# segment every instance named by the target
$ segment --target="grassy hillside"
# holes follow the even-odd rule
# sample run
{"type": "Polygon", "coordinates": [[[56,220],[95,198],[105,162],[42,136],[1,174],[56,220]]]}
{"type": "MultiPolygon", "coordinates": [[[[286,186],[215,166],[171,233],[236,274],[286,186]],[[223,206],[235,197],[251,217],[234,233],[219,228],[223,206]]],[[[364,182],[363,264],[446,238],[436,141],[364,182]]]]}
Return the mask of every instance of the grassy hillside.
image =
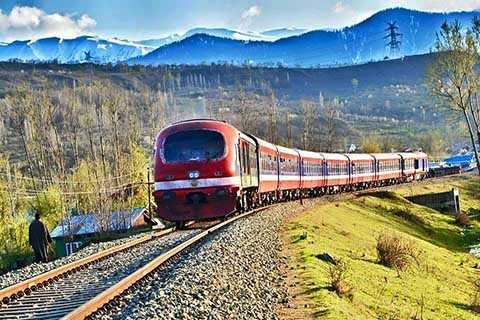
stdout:
{"type": "Polygon", "coordinates": [[[285,241],[288,253],[294,258],[291,262],[294,266],[293,277],[299,276],[302,299],[310,300],[312,314],[317,318],[334,319],[473,319],[479,316],[469,309],[474,292],[473,281],[480,278],[480,260],[467,253],[467,245],[480,242],[480,223],[475,220],[467,232],[455,223],[455,218],[431,209],[413,204],[401,196],[437,191],[449,190],[452,186],[459,187],[462,209],[473,213],[480,210],[480,179],[462,176],[404,186],[392,192],[367,193],[345,202],[321,205],[292,219],[285,229],[285,241]],[[417,261],[411,261],[410,267],[402,271],[383,266],[377,262],[376,239],[382,234],[397,235],[413,244],[419,254],[417,261]],[[330,269],[333,265],[320,259],[318,254],[326,253],[345,262],[347,269],[345,282],[350,290],[349,295],[341,296],[330,290],[330,269]]]}

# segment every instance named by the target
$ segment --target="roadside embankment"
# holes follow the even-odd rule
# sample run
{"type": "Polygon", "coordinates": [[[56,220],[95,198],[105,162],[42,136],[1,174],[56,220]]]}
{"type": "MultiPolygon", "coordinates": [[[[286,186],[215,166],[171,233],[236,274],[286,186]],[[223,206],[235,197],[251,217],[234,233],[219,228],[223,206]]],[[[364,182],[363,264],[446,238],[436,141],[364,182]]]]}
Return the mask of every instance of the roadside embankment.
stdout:
{"type": "MultiPolygon", "coordinates": [[[[480,217],[475,216],[480,210],[480,179],[475,176],[456,176],[402,186],[391,191],[367,192],[340,202],[321,204],[291,218],[284,228],[284,254],[289,256],[289,279],[294,298],[291,304],[304,306],[304,314],[317,318],[336,319],[473,319],[480,316],[473,310],[475,293],[480,293],[480,287],[474,286],[480,282],[480,261],[468,252],[470,246],[480,242],[480,217]],[[461,210],[470,217],[467,222],[458,220],[455,216],[414,204],[403,197],[417,194],[449,190],[454,187],[460,190],[461,210]],[[379,255],[387,255],[386,261],[379,255]]],[[[289,318],[287,312],[284,318],[289,318]]]]}

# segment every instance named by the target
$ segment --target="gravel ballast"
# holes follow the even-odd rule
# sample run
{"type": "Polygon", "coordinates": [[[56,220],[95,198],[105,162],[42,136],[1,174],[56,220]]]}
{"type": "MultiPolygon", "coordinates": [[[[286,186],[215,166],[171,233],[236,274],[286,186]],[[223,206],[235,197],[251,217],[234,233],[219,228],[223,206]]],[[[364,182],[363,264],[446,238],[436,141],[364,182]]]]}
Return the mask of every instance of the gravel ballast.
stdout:
{"type": "Polygon", "coordinates": [[[277,319],[276,309],[279,304],[285,304],[289,301],[285,280],[285,260],[281,255],[281,237],[280,230],[286,216],[291,215],[312,205],[315,201],[307,201],[305,206],[299,206],[298,202],[286,203],[239,220],[210,236],[199,244],[185,252],[155,273],[153,280],[141,286],[142,290],[123,296],[120,306],[115,309],[101,312],[94,316],[98,319],[273,319],[277,319]]]}
{"type": "Polygon", "coordinates": [[[84,300],[91,299],[101,292],[112,286],[156,257],[164,253],[168,250],[201,232],[201,230],[192,230],[175,232],[152,240],[119,253],[91,265],[67,277],[54,282],[50,285],[35,291],[28,295],[19,299],[17,303],[8,304],[4,306],[0,307],[0,319],[21,309],[25,311],[25,307],[22,302],[24,299],[29,300],[24,304],[28,305],[30,301],[44,301],[44,303],[35,307],[31,307],[25,313],[25,317],[19,314],[19,319],[28,318],[39,318],[58,319],[82,304],[84,300]],[[55,296],[55,300],[49,298],[55,296]]]}
{"type": "Polygon", "coordinates": [[[72,254],[71,255],[54,260],[47,263],[34,263],[19,269],[14,270],[0,276],[0,289],[13,285],[30,278],[74,261],[87,257],[96,253],[112,247],[126,243],[135,239],[154,234],[154,232],[148,232],[132,235],[132,236],[105,242],[91,244],[72,254]]]}

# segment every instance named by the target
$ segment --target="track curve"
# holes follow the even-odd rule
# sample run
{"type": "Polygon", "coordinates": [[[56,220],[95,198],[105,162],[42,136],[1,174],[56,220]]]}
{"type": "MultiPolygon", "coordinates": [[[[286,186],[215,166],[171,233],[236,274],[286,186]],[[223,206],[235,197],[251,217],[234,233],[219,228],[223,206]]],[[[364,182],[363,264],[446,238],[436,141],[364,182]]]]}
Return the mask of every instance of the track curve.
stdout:
{"type": "Polygon", "coordinates": [[[207,228],[206,230],[196,229],[174,231],[169,229],[160,236],[151,236],[135,240],[130,243],[119,246],[80,260],[50,271],[12,286],[0,290],[0,298],[3,302],[0,306],[0,319],[84,319],[98,310],[113,303],[116,298],[139,283],[152,272],[175,256],[199,242],[210,234],[239,219],[270,207],[268,206],[235,216],[230,219],[207,228]]]}

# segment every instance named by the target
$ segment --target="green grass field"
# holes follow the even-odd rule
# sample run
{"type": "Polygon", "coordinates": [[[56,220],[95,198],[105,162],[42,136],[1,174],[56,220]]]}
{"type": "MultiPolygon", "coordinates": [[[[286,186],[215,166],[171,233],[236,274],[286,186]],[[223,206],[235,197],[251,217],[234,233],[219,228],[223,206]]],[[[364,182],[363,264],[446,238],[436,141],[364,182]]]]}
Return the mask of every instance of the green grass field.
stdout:
{"type": "Polygon", "coordinates": [[[480,243],[480,223],[472,218],[472,226],[466,231],[456,225],[454,217],[408,202],[401,196],[448,190],[454,186],[460,189],[462,210],[474,213],[480,210],[480,179],[472,176],[459,176],[403,186],[393,192],[370,193],[342,202],[325,204],[309,210],[293,218],[285,228],[285,241],[289,254],[293,255],[294,273],[300,280],[302,297],[310,301],[316,318],[339,319],[479,319],[480,315],[470,310],[473,292],[473,279],[480,279],[480,261],[468,253],[467,245],[480,243]],[[377,264],[376,239],[381,233],[398,234],[414,242],[421,254],[420,259],[403,272],[377,264]],[[331,264],[319,259],[315,256],[325,252],[345,261],[349,268],[347,282],[353,293],[353,299],[341,297],[329,289],[329,269],[331,264]]]}

